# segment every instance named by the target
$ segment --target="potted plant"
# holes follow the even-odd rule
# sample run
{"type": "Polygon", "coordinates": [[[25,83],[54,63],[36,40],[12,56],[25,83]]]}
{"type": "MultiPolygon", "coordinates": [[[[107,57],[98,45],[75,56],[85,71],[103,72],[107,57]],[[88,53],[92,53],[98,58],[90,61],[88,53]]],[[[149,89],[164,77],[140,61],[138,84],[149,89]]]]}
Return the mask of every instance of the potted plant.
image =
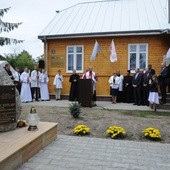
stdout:
{"type": "Polygon", "coordinates": [[[78,118],[80,113],[81,113],[81,104],[79,104],[79,103],[75,101],[75,102],[70,104],[69,106],[69,110],[71,114],[74,118],[78,118]]]}

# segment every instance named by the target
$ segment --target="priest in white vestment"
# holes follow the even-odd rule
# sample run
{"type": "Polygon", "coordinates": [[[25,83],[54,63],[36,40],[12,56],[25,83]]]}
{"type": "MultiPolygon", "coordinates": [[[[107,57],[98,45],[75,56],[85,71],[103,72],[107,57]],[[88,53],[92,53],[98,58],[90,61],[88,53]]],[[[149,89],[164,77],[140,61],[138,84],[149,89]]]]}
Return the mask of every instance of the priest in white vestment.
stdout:
{"type": "Polygon", "coordinates": [[[21,87],[21,92],[20,96],[21,102],[26,102],[24,103],[28,102],[32,102],[32,98],[31,94],[30,83],[28,69],[29,68],[25,67],[24,71],[21,75],[20,77],[21,83],[22,84],[21,87]]]}
{"type": "Polygon", "coordinates": [[[49,98],[49,94],[48,85],[49,79],[46,73],[45,69],[42,69],[42,73],[41,73],[39,78],[40,84],[40,91],[41,101],[47,101],[51,98],[49,98]]]}
{"type": "Polygon", "coordinates": [[[96,106],[96,85],[98,78],[97,74],[93,71],[92,67],[89,67],[89,71],[87,72],[86,73],[85,77],[86,75],[86,79],[92,79],[93,87],[93,96],[94,106],[96,106]]]}

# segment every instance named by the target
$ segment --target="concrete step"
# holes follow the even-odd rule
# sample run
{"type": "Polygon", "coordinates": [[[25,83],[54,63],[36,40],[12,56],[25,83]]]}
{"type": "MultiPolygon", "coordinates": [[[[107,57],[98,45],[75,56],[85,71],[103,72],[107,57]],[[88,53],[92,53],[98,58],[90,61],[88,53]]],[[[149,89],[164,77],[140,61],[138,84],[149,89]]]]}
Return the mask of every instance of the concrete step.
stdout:
{"type": "Polygon", "coordinates": [[[57,138],[57,123],[45,122],[40,122],[38,125],[38,130],[36,131],[28,131],[27,128],[29,127],[25,127],[21,128],[8,132],[0,133],[0,170],[13,170],[18,168],[29,159],[38,152],[57,138]]]}
{"type": "Polygon", "coordinates": [[[157,106],[157,109],[165,110],[169,110],[170,112],[170,103],[165,103],[167,104],[162,104],[161,106],[161,104],[157,106]]]}

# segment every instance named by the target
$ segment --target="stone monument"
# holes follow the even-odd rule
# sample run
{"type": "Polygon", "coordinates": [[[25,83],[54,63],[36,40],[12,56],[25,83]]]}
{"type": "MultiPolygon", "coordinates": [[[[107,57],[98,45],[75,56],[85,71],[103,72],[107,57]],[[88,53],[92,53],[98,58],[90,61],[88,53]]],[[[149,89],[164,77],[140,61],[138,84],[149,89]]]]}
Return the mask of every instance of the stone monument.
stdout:
{"type": "MultiPolygon", "coordinates": [[[[19,117],[20,117],[21,112],[20,97],[17,89],[14,86],[13,91],[14,89],[14,95],[12,96],[15,96],[14,102],[11,102],[10,99],[11,94],[10,96],[9,94],[9,102],[8,104],[4,104],[2,98],[0,101],[1,110],[0,115],[0,132],[4,132],[11,131],[15,129],[16,129],[19,117]],[[4,116],[1,116],[5,114],[5,112],[12,112],[10,111],[15,111],[15,117],[11,118],[10,116],[11,121],[6,121],[9,119],[6,117],[4,118],[4,116]],[[6,109],[5,105],[8,105],[9,111],[7,110],[6,109]],[[3,114],[3,110],[4,108],[4,112],[3,114]],[[15,107],[17,108],[12,108],[15,107]],[[4,120],[4,122],[2,121],[4,120]]],[[[13,82],[4,69],[5,68],[0,67],[0,86],[11,86],[12,87],[14,85],[13,82]]],[[[2,88],[3,87],[1,87],[1,91],[3,91],[2,88]]],[[[3,97],[1,92],[1,97],[3,97]]],[[[5,94],[5,91],[4,92],[5,94]]]]}

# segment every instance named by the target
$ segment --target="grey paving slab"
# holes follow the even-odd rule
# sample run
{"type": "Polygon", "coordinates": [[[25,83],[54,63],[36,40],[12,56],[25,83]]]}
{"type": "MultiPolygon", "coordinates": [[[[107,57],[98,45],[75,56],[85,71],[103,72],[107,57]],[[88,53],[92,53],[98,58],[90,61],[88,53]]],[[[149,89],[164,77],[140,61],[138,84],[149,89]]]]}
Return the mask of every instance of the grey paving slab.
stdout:
{"type": "Polygon", "coordinates": [[[139,142],[119,140],[105,139],[97,138],[79,137],[71,136],[59,135],[57,139],[38,153],[19,168],[19,170],[31,170],[36,169],[53,170],[73,170],[91,170],[95,169],[100,170],[109,170],[113,169],[128,170],[170,170],[170,144],[155,143],[149,142],[139,142]]]}

